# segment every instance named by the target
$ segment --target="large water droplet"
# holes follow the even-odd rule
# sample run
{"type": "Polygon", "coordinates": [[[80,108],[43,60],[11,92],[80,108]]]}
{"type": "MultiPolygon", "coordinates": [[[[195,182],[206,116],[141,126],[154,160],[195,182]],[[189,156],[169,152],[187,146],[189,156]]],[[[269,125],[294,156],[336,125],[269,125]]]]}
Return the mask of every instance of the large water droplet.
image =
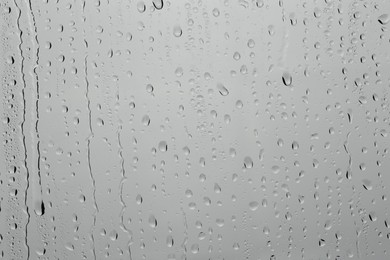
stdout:
{"type": "Polygon", "coordinates": [[[146,8],[146,7],[143,1],[139,1],[137,4],[137,8],[140,13],[141,13],[145,12],[146,8]]]}
{"type": "Polygon", "coordinates": [[[288,72],[284,72],[282,76],[282,80],[284,85],[286,86],[290,86],[292,83],[292,77],[290,73],[288,72]]]}
{"type": "Polygon", "coordinates": [[[248,169],[252,168],[253,166],[253,161],[251,157],[248,156],[244,158],[244,167],[248,169]]]}
{"type": "Polygon", "coordinates": [[[160,141],[158,145],[159,150],[162,152],[166,152],[168,150],[168,146],[166,142],[167,141],[160,141]]]}
{"type": "Polygon", "coordinates": [[[166,243],[168,247],[172,247],[174,244],[174,240],[172,236],[170,235],[169,234],[166,240],[166,243]]]}
{"type": "Polygon", "coordinates": [[[42,200],[40,201],[36,201],[35,203],[35,207],[34,211],[37,216],[41,216],[45,214],[45,206],[42,200]]]}
{"type": "Polygon", "coordinates": [[[157,10],[161,10],[162,9],[164,5],[163,0],[153,0],[153,5],[157,10]]]}
{"type": "Polygon", "coordinates": [[[384,25],[388,24],[390,20],[390,16],[387,14],[383,14],[378,17],[378,22],[383,25],[384,25]]]}
{"type": "Polygon", "coordinates": [[[156,228],[157,226],[157,220],[154,215],[150,215],[149,218],[148,223],[149,221],[149,226],[153,228],[156,228]]]}

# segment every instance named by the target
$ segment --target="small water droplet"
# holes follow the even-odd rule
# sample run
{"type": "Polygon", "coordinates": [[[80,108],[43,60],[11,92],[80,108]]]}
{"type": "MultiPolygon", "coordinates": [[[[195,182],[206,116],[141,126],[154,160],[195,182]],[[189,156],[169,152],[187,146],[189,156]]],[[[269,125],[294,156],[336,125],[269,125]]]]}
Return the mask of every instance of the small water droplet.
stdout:
{"type": "Polygon", "coordinates": [[[199,251],[199,245],[197,244],[193,244],[191,247],[191,251],[193,254],[197,254],[199,251]]]}
{"type": "Polygon", "coordinates": [[[136,197],[136,203],[139,205],[141,205],[143,201],[143,199],[141,195],[139,193],[136,197]]]}
{"type": "Polygon", "coordinates": [[[367,179],[363,179],[362,182],[363,182],[363,186],[365,189],[370,191],[371,189],[372,191],[372,186],[371,181],[367,179]]]}
{"type": "Polygon", "coordinates": [[[113,230],[109,233],[109,237],[112,241],[116,241],[118,238],[118,233],[114,230],[113,230]]]}
{"type": "Polygon", "coordinates": [[[146,89],[147,92],[149,93],[153,93],[154,89],[153,85],[151,84],[147,84],[146,89]]]}
{"type": "Polygon", "coordinates": [[[143,116],[142,121],[143,125],[148,126],[150,125],[150,117],[148,115],[144,115],[146,116],[143,116]]]}
{"type": "Polygon", "coordinates": [[[214,185],[214,192],[218,194],[219,193],[221,193],[221,188],[216,182],[214,185]]]}
{"type": "Polygon", "coordinates": [[[174,25],[173,32],[174,36],[177,37],[181,37],[183,32],[182,31],[181,27],[177,25],[175,27],[174,25]]]}
{"type": "Polygon", "coordinates": [[[97,118],[97,125],[100,126],[104,126],[104,120],[100,118],[97,118]]]}
{"type": "Polygon", "coordinates": [[[229,91],[228,90],[222,83],[218,83],[217,86],[217,88],[219,92],[222,96],[226,96],[229,95],[229,91]]]}
{"type": "Polygon", "coordinates": [[[264,0],[256,0],[256,5],[258,8],[262,8],[264,5],[264,0]]]}
{"type": "Polygon", "coordinates": [[[294,150],[298,150],[299,149],[299,145],[298,142],[294,141],[293,141],[292,145],[292,149],[294,150]]]}
{"type": "Polygon", "coordinates": [[[280,171],[280,167],[276,165],[273,165],[275,166],[271,166],[273,167],[271,168],[273,173],[276,174],[278,174],[280,171]]]}
{"type": "Polygon", "coordinates": [[[241,56],[239,52],[235,52],[233,55],[234,60],[238,61],[239,59],[240,61],[241,56]]]}
{"type": "Polygon", "coordinates": [[[69,242],[68,241],[65,245],[65,248],[70,251],[74,251],[74,245],[69,242]]]}
{"type": "Polygon", "coordinates": [[[212,14],[216,17],[218,17],[220,14],[220,12],[218,8],[214,8],[212,11],[212,14]]]}
{"type": "Polygon", "coordinates": [[[252,211],[256,211],[257,210],[259,206],[259,202],[255,201],[253,201],[249,203],[249,207],[252,211]]]}

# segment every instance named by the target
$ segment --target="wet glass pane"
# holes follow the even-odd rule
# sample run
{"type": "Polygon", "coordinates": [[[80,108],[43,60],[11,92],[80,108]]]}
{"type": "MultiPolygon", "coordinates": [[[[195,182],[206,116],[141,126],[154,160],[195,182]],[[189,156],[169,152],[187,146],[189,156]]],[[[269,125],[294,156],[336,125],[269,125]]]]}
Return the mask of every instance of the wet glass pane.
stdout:
{"type": "Polygon", "coordinates": [[[3,0],[0,4],[1,47],[0,202],[0,259],[77,259],[186,260],[375,259],[390,259],[390,161],[389,156],[390,132],[390,2],[386,0],[219,0],[35,0],[3,0]]]}

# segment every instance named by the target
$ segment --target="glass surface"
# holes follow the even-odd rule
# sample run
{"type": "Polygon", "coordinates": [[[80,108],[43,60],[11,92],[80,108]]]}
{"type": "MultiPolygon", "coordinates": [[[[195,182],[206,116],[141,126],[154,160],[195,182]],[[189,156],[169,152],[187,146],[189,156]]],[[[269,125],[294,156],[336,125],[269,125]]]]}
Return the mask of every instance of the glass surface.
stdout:
{"type": "Polygon", "coordinates": [[[386,0],[220,0],[134,0],[2,0],[0,4],[1,47],[0,202],[0,259],[63,259],[200,260],[363,259],[390,260],[390,161],[389,156],[390,132],[390,1],[386,0]]]}

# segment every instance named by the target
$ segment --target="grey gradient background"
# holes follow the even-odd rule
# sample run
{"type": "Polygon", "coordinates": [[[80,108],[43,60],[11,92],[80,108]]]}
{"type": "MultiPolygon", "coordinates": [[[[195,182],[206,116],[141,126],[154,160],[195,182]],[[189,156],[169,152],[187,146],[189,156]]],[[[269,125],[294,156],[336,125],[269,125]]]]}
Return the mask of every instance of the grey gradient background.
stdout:
{"type": "Polygon", "coordinates": [[[389,141],[390,33],[390,2],[353,0],[297,1],[268,0],[182,1],[177,0],[117,1],[99,0],[51,1],[3,0],[1,4],[1,88],[0,223],[0,259],[226,259],[273,259],[389,259],[390,241],[389,192],[390,178],[389,141]]]}

